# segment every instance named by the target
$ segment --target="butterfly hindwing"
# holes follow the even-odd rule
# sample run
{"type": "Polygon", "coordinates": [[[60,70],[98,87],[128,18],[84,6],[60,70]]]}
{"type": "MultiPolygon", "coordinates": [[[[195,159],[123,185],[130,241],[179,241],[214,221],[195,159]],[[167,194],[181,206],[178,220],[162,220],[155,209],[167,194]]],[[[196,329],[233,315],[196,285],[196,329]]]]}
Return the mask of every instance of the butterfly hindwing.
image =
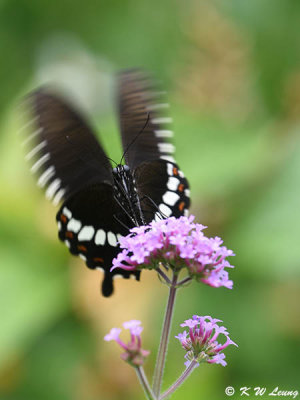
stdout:
{"type": "Polygon", "coordinates": [[[142,209],[146,223],[150,222],[154,219],[156,220],[172,216],[179,217],[187,214],[190,204],[190,194],[188,182],[183,173],[179,168],[177,164],[162,160],[156,160],[142,163],[137,167],[134,174],[141,204],[142,209]]]}
{"type": "Polygon", "coordinates": [[[115,215],[124,224],[130,223],[114,199],[112,186],[104,183],[88,187],[79,192],[64,203],[57,214],[57,220],[59,231],[59,238],[66,244],[73,255],[78,255],[85,261],[87,266],[92,269],[101,269],[104,273],[104,279],[102,285],[102,292],[104,296],[110,296],[113,290],[113,285],[112,280],[115,275],[120,275],[124,278],[128,278],[132,276],[139,280],[139,272],[131,272],[120,269],[115,269],[111,272],[112,259],[116,257],[120,250],[118,242],[120,236],[127,235],[128,231],[121,223],[115,219],[115,215]]]}

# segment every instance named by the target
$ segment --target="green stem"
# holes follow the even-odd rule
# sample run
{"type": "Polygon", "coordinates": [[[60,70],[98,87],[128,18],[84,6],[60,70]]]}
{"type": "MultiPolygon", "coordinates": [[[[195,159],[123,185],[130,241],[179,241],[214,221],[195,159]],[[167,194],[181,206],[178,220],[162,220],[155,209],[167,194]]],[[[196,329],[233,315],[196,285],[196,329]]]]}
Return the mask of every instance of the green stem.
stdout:
{"type": "Polygon", "coordinates": [[[198,364],[196,360],[192,360],[188,367],[186,369],[182,374],[176,381],[174,384],[170,386],[170,388],[165,391],[159,398],[159,400],[162,400],[166,398],[172,394],[175,390],[179,388],[180,385],[184,382],[197,366],[198,364]]]}
{"type": "Polygon", "coordinates": [[[169,290],[169,294],[163,326],[159,349],[157,357],[155,369],[153,379],[153,391],[155,396],[159,397],[162,381],[164,368],[169,337],[173,313],[177,287],[176,288],[177,280],[177,275],[173,272],[173,278],[169,290]]]}
{"type": "Polygon", "coordinates": [[[147,378],[144,371],[143,367],[139,366],[141,367],[136,367],[135,370],[140,382],[142,387],[143,387],[146,397],[149,400],[157,400],[157,398],[154,394],[151,388],[147,378]]]}
{"type": "Polygon", "coordinates": [[[178,281],[178,286],[180,286],[192,280],[192,278],[191,277],[187,277],[185,278],[179,282],[178,281]]]}
{"type": "Polygon", "coordinates": [[[157,270],[158,273],[168,285],[171,285],[171,282],[166,274],[159,268],[157,270]]]}

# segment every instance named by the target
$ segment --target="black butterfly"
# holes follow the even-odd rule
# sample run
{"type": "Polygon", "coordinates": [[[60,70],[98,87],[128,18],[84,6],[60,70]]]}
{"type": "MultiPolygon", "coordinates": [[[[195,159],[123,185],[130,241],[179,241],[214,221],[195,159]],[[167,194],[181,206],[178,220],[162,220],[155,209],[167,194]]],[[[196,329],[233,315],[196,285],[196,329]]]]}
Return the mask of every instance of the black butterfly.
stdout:
{"type": "Polygon", "coordinates": [[[46,197],[56,205],[63,203],[57,214],[59,237],[69,248],[70,252],[83,258],[89,268],[105,271],[102,289],[103,296],[110,296],[113,291],[113,277],[120,274],[124,279],[133,276],[139,281],[140,272],[130,272],[120,269],[110,271],[112,260],[120,251],[118,241],[119,235],[127,235],[129,228],[173,215],[177,218],[187,212],[190,203],[188,183],[172,157],[174,146],[169,142],[173,132],[166,127],[172,121],[161,112],[169,105],[162,102],[162,98],[145,75],[136,69],[120,73],[118,83],[118,95],[120,124],[125,161],[127,165],[119,165],[113,169],[102,147],[85,121],[64,101],[46,89],[37,90],[28,96],[26,104],[33,119],[29,122],[36,127],[27,138],[24,143],[29,149],[26,159],[31,162],[31,170],[37,177],[38,185],[45,189],[46,197]]]}

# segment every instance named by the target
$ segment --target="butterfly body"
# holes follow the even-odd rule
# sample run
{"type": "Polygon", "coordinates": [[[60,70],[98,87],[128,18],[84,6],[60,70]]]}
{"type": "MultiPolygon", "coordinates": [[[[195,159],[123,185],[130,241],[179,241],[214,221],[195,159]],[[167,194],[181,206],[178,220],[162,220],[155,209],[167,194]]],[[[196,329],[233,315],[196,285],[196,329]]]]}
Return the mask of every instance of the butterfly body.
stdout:
{"type": "Polygon", "coordinates": [[[113,169],[101,145],[83,118],[68,103],[43,88],[29,95],[29,108],[36,129],[25,141],[30,150],[26,157],[31,163],[31,170],[37,177],[38,185],[45,189],[47,198],[55,204],[63,203],[57,214],[58,234],[60,240],[64,242],[72,254],[81,257],[90,269],[101,269],[104,273],[102,292],[104,296],[110,296],[113,291],[113,278],[120,274],[124,279],[132,277],[139,280],[141,272],[118,269],[111,270],[112,260],[121,251],[118,242],[120,237],[128,234],[130,228],[150,223],[151,221],[172,216],[179,217],[187,212],[190,204],[188,183],[172,156],[173,146],[169,141],[171,131],[165,126],[170,120],[161,116],[161,108],[165,108],[165,103],[160,102],[145,76],[138,71],[128,71],[121,74],[119,80],[119,110],[123,149],[126,165],[118,165],[113,169]]]}
{"type": "MultiPolygon", "coordinates": [[[[114,197],[117,202],[120,206],[123,212],[128,216],[135,226],[143,225],[145,222],[144,220],[140,202],[135,184],[135,181],[130,169],[127,165],[119,165],[113,169],[114,187],[114,197]]],[[[115,218],[118,219],[121,217],[116,215],[115,218]]]]}

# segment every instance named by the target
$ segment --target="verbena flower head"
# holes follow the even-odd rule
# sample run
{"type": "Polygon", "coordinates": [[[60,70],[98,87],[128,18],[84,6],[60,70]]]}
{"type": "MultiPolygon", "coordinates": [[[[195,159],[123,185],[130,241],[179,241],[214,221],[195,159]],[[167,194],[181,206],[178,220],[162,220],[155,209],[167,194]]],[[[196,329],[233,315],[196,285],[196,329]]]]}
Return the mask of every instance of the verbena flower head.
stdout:
{"type": "Polygon", "coordinates": [[[225,354],[221,352],[228,346],[232,344],[236,346],[238,345],[229,338],[229,334],[224,326],[218,326],[218,322],[222,322],[221,320],[215,319],[209,316],[200,316],[194,315],[191,319],[187,320],[179,326],[188,328],[188,330],[175,336],[180,342],[182,346],[186,351],[185,359],[186,359],[185,365],[188,366],[193,359],[199,363],[203,362],[220,364],[226,367],[225,354]],[[224,345],[218,342],[220,333],[225,337],[224,345]]]}
{"type": "Polygon", "coordinates": [[[127,362],[131,365],[135,367],[143,365],[147,356],[151,353],[150,352],[141,348],[141,333],[143,329],[140,321],[136,320],[132,320],[123,323],[123,328],[130,330],[130,340],[126,345],[119,337],[121,332],[121,328],[112,328],[111,330],[104,338],[105,341],[115,341],[126,351],[120,355],[122,359],[127,362]]]}
{"type": "Polygon", "coordinates": [[[132,228],[129,235],[120,238],[119,243],[123,249],[113,261],[113,268],[122,268],[126,270],[135,270],[144,268],[153,269],[158,268],[160,263],[167,264],[173,269],[178,271],[183,268],[187,268],[188,273],[191,277],[208,285],[215,287],[224,286],[228,288],[232,288],[233,282],[229,280],[228,273],[225,268],[233,268],[226,259],[226,257],[235,255],[233,252],[222,245],[223,241],[219,237],[211,238],[206,237],[202,231],[207,227],[193,222],[194,216],[177,218],[173,217],[157,221],[153,221],[147,226],[143,226],[132,228]]]}

